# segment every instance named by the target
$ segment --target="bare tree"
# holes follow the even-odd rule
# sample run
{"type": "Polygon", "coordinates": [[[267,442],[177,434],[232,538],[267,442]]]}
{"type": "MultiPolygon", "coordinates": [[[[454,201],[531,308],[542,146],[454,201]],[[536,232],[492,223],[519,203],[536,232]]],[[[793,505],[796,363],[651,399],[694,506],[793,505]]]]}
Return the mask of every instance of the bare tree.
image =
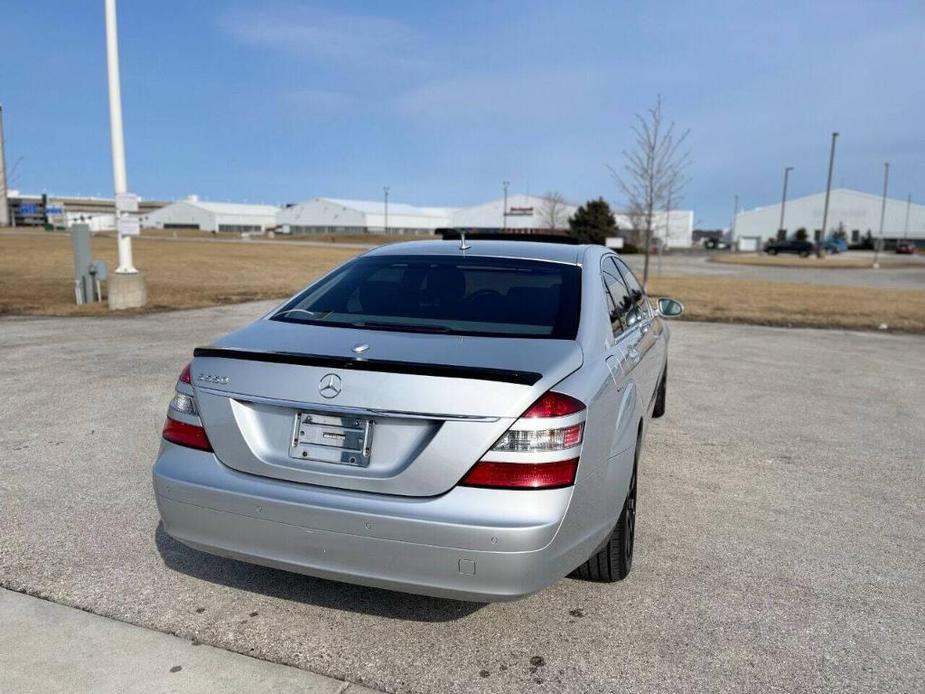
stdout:
{"type": "Polygon", "coordinates": [[[569,215],[566,202],[564,197],[561,193],[554,191],[548,191],[542,196],[543,202],[539,212],[541,222],[546,229],[560,229],[567,227],[569,215]]]}
{"type": "Polygon", "coordinates": [[[661,97],[659,96],[654,107],[650,108],[643,114],[636,114],[636,123],[632,127],[634,142],[631,150],[623,152],[625,160],[622,173],[608,166],[626,201],[625,213],[629,218],[637,239],[644,243],[645,255],[643,282],[644,287],[648,279],[650,250],[656,215],[680,200],[687,181],[686,171],[690,163],[689,153],[683,147],[690,130],[678,133],[674,122],[665,123],[662,111],[661,97]]]}

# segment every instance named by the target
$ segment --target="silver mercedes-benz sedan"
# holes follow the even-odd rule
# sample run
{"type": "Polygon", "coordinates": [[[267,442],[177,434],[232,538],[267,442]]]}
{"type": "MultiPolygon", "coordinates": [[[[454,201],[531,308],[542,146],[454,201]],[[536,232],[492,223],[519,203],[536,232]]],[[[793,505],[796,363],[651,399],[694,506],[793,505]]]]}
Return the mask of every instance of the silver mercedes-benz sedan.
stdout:
{"type": "Polygon", "coordinates": [[[542,589],[570,573],[590,580],[615,581],[628,575],[633,558],[637,473],[647,422],[665,412],[669,330],[662,317],[681,314],[682,305],[668,298],[652,303],[624,262],[603,246],[493,240],[404,242],[370,251],[338,267],[259,320],[196,351],[176,384],[153,473],[156,499],[166,532],[186,545],[218,555],[320,577],[423,594],[477,601],[511,600],[542,589]]]}

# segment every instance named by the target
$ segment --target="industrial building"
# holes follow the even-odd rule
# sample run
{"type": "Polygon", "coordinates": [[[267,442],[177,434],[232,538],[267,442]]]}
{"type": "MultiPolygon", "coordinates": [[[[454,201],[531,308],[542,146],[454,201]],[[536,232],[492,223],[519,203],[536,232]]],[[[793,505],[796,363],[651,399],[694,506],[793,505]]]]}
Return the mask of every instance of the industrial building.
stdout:
{"type": "MultiPolygon", "coordinates": [[[[769,239],[791,237],[800,228],[806,229],[808,238],[818,240],[822,233],[825,192],[788,200],[784,206],[784,220],[781,226],[781,203],[743,211],[736,215],[732,232],[736,239],[758,239],[760,244],[769,239]]],[[[829,237],[837,231],[843,231],[849,244],[860,244],[869,234],[875,238],[879,235],[882,196],[844,188],[831,190],[825,237],[829,237]]],[[[925,246],[925,205],[910,204],[907,200],[887,198],[883,226],[883,237],[888,246],[894,244],[896,240],[907,238],[925,246]]]]}
{"type": "MultiPolygon", "coordinates": [[[[113,230],[115,226],[115,210],[114,199],[110,197],[58,196],[43,194],[24,194],[16,190],[9,190],[9,205],[11,224],[15,227],[29,227],[49,225],[58,226],[67,226],[77,223],[87,223],[93,231],[113,230]]],[[[139,212],[143,215],[152,213],[168,204],[164,201],[150,200],[139,201],[139,212]]]]}
{"type": "Polygon", "coordinates": [[[200,201],[195,195],[184,200],[175,202],[148,214],[142,215],[141,224],[143,228],[176,229],[198,229],[216,232],[258,232],[267,230],[277,226],[276,218],[279,208],[271,205],[200,201]]]}
{"type": "Polygon", "coordinates": [[[285,233],[301,234],[314,233],[379,233],[430,234],[437,228],[447,226],[450,208],[420,207],[398,203],[387,203],[383,201],[365,201],[318,197],[299,204],[289,205],[278,211],[276,221],[279,230],[285,233]]]}
{"type": "MultiPolygon", "coordinates": [[[[175,229],[197,229],[216,232],[263,232],[271,229],[290,234],[381,234],[430,235],[439,228],[462,228],[486,232],[517,231],[526,233],[556,229],[565,231],[578,206],[562,203],[553,204],[541,196],[515,194],[468,207],[440,207],[418,206],[394,202],[317,197],[301,203],[278,207],[272,205],[201,201],[196,195],[171,203],[160,201],[140,201],[139,214],[142,228],[175,229]]],[[[107,231],[115,228],[115,212],[113,198],[24,195],[11,190],[10,209],[14,226],[89,224],[92,231],[107,231]]],[[[665,212],[655,214],[654,237],[663,240],[672,248],[691,247],[694,215],[691,210],[673,210],[667,225],[665,212]]],[[[618,230],[626,237],[633,224],[627,215],[615,212],[618,230]]]]}
{"type": "MultiPolygon", "coordinates": [[[[553,207],[544,197],[517,194],[468,207],[421,207],[384,201],[350,200],[321,197],[285,207],[277,215],[278,231],[291,234],[380,233],[429,234],[439,228],[459,228],[483,231],[521,231],[525,232],[568,228],[568,221],[578,207],[561,203],[553,207]]],[[[670,213],[670,225],[665,213],[656,213],[654,237],[666,240],[668,247],[691,247],[694,215],[690,210],[677,210],[670,213]]],[[[633,226],[627,215],[616,213],[617,227],[623,231],[633,226]]]]}

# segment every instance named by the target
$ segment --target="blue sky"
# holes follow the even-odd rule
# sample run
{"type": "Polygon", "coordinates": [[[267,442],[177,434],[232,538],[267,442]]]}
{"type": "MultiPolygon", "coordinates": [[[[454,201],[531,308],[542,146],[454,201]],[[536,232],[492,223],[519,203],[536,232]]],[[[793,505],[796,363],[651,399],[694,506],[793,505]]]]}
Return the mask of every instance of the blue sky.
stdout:
{"type": "MultiPolygon", "coordinates": [[[[793,196],[824,188],[830,132],[840,130],[834,183],[879,193],[884,160],[891,161],[891,194],[925,201],[925,7],[922,2],[621,2],[244,2],[123,0],[118,10],[129,187],[144,197],[172,199],[196,192],[205,199],[281,203],[322,195],[379,199],[386,184],[397,203],[465,205],[500,196],[503,178],[518,192],[557,190],[575,202],[600,195],[617,204],[620,198],[605,165],[620,166],[634,115],[662,96],[667,114],[690,132],[691,178],[683,205],[694,209],[699,227],[728,224],[735,193],[748,208],[778,200],[783,166],[796,166],[790,182],[793,196]]],[[[4,106],[8,167],[15,166],[10,186],[27,191],[106,195],[112,187],[106,94],[102,0],[5,0],[0,10],[4,39],[0,44],[0,102],[4,106]]]]}

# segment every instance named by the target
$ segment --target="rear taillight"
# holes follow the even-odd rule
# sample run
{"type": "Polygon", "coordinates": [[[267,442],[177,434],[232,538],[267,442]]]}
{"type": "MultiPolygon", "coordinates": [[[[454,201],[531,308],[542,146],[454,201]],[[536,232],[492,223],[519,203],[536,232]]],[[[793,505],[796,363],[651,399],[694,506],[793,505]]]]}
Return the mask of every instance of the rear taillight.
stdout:
{"type": "Polygon", "coordinates": [[[516,489],[550,489],[573,485],[579,459],[573,459],[548,463],[513,463],[481,461],[471,468],[460,484],[464,486],[516,489]]]}
{"type": "Polygon", "coordinates": [[[574,485],[585,418],[585,404],[571,396],[549,391],[528,408],[459,483],[465,486],[516,489],[547,489],[574,485]]]}
{"type": "Polygon", "coordinates": [[[165,439],[173,443],[180,445],[205,451],[213,451],[205,431],[202,426],[199,426],[173,419],[168,416],[165,421],[162,434],[165,439]]]}
{"type": "Polygon", "coordinates": [[[552,391],[549,391],[538,399],[528,410],[521,415],[521,418],[548,418],[564,416],[574,414],[584,410],[585,406],[582,402],[570,396],[552,391]]]}
{"type": "Polygon", "coordinates": [[[169,404],[167,415],[162,434],[163,438],[173,443],[180,445],[205,451],[213,450],[201,422],[194,392],[191,383],[190,364],[184,367],[179,376],[174,396],[169,404]]]}

